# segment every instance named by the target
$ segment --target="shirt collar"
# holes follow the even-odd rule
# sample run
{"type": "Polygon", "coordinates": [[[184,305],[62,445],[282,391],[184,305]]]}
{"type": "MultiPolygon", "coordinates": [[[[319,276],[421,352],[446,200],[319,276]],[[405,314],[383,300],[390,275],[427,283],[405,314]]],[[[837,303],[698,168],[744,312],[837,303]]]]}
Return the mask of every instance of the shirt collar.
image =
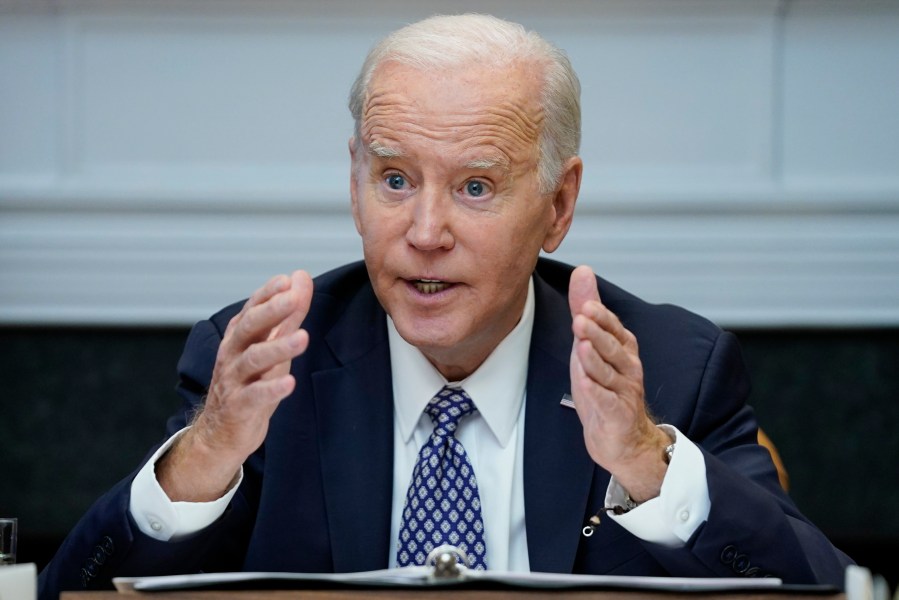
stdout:
{"type": "Polygon", "coordinates": [[[387,317],[395,411],[404,442],[408,442],[428,402],[444,386],[462,387],[472,399],[484,420],[502,447],[507,445],[518,419],[525,392],[530,342],[534,318],[534,286],[531,278],[521,319],[474,373],[461,382],[448,382],[416,347],[409,344],[399,335],[391,318],[387,317]]]}

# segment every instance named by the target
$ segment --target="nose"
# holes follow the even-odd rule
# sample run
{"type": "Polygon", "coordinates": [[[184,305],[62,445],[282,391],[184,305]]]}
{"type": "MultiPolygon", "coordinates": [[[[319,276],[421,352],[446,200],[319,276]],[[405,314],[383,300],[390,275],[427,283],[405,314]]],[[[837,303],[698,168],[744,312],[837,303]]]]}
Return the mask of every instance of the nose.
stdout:
{"type": "Polygon", "coordinates": [[[411,202],[411,216],[409,226],[406,233],[406,240],[412,246],[420,250],[427,251],[442,249],[451,249],[455,243],[451,225],[452,215],[452,200],[447,195],[423,189],[411,202]]]}

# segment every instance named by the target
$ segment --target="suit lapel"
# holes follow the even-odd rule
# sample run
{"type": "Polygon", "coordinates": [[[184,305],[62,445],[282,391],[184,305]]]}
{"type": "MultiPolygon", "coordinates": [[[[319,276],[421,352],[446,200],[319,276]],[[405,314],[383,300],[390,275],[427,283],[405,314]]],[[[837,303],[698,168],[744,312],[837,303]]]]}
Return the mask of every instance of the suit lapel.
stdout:
{"type": "Polygon", "coordinates": [[[367,286],[349,305],[337,325],[327,334],[326,339],[340,366],[312,374],[322,462],[322,476],[335,572],[345,572],[386,568],[388,563],[393,467],[393,401],[390,364],[385,314],[367,286]]]}
{"type": "Polygon", "coordinates": [[[552,288],[535,273],[535,318],[529,358],[525,423],[524,470],[525,509],[530,570],[546,572],[572,572],[586,512],[595,466],[585,448],[581,424],[574,410],[560,405],[561,396],[570,393],[569,359],[573,340],[567,297],[552,288]]]}

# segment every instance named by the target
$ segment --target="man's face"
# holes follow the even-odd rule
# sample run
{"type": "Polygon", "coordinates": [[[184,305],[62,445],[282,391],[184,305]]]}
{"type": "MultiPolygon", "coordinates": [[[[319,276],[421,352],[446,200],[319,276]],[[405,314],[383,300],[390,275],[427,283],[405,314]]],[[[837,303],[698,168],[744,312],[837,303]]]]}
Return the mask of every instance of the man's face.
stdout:
{"type": "MultiPolygon", "coordinates": [[[[540,85],[534,68],[488,69],[476,65],[445,71],[425,72],[389,61],[376,69],[362,119],[360,143],[350,142],[353,166],[351,186],[354,220],[362,238],[366,264],[377,296],[404,339],[419,348],[449,380],[463,378],[475,370],[519,320],[526,299],[528,282],[541,247],[553,252],[567,231],[578,185],[569,201],[556,194],[540,194],[537,177],[538,141],[543,115],[537,101],[540,85]]],[[[579,184],[580,166],[577,160],[575,180],[579,184]]]]}

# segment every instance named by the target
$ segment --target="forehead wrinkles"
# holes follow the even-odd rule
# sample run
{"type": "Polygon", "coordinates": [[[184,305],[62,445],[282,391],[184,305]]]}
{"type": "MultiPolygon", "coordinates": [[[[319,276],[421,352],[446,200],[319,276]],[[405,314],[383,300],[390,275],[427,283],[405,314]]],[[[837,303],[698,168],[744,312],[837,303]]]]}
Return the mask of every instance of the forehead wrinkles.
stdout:
{"type": "Polygon", "coordinates": [[[378,143],[391,148],[391,142],[408,135],[434,141],[460,145],[464,148],[482,145],[494,146],[508,156],[536,158],[538,153],[537,143],[543,122],[543,112],[535,102],[517,102],[512,99],[501,99],[494,103],[481,103],[477,106],[467,107],[456,107],[455,111],[441,112],[430,110],[400,93],[375,93],[369,98],[363,114],[361,133],[366,144],[378,143]]]}

